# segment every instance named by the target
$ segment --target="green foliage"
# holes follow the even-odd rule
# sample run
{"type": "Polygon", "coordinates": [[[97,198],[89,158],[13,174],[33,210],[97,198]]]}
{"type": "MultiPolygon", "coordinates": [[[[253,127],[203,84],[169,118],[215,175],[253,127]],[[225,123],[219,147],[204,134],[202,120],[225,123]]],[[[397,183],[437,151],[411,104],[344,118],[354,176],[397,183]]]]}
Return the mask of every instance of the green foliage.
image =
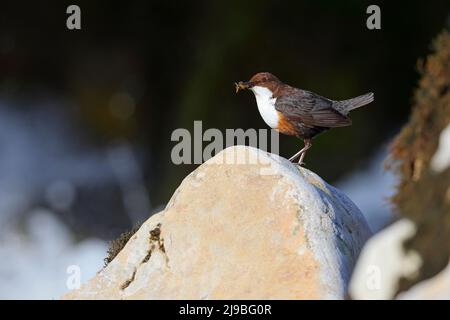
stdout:
{"type": "Polygon", "coordinates": [[[446,168],[443,172],[437,173],[430,168],[431,159],[437,150],[440,134],[450,123],[450,34],[445,30],[436,39],[433,44],[434,53],[428,56],[425,63],[419,61],[419,70],[421,74],[421,79],[414,95],[414,104],[409,122],[403,128],[392,144],[390,165],[400,177],[396,195],[391,199],[394,205],[401,215],[410,219],[415,222],[418,228],[417,234],[405,244],[406,249],[412,249],[418,252],[422,258],[423,264],[415,279],[402,280],[400,284],[400,290],[405,290],[416,282],[431,277],[441,270],[448,264],[450,252],[450,168],[446,168]]]}

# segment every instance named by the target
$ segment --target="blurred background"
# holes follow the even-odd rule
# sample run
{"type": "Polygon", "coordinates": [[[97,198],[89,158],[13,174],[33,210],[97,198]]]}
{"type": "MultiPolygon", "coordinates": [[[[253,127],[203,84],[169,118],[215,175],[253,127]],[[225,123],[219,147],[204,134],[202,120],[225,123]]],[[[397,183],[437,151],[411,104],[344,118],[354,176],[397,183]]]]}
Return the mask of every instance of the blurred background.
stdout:
{"type": "MultiPolygon", "coordinates": [[[[371,2],[363,1],[234,1],[45,1],[33,2],[3,0],[0,5],[0,298],[57,298],[66,290],[67,266],[79,265],[83,283],[102,268],[108,241],[163,208],[180,182],[196,166],[171,164],[170,152],[175,143],[170,140],[172,131],[178,128],[193,130],[193,120],[203,120],[203,128],[266,128],[251,93],[235,95],[233,81],[248,80],[255,72],[270,71],[287,83],[335,99],[345,99],[370,91],[375,92],[375,102],[352,114],[353,126],[334,130],[317,138],[306,159],[309,168],[348,194],[364,213],[374,231],[380,230],[392,217],[387,199],[395,183],[394,177],[382,168],[389,142],[409,116],[411,95],[418,81],[417,60],[428,55],[432,38],[449,25],[450,5],[448,1],[371,2]],[[370,3],[381,6],[381,30],[368,30],[366,8],[370,3]],[[68,30],[66,9],[71,3],[81,7],[81,30],[68,30]]],[[[280,155],[291,156],[303,143],[293,137],[281,137],[280,155]]]]}

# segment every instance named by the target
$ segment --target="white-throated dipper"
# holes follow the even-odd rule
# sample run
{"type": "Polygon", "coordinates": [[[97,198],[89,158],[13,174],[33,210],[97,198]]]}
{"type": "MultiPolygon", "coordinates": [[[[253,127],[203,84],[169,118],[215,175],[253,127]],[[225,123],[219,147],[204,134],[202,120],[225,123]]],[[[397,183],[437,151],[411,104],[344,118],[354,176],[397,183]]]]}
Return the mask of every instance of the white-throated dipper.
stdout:
{"type": "Polygon", "coordinates": [[[298,163],[301,165],[305,156],[306,151],[312,146],[311,140],[318,134],[331,128],[349,126],[352,122],[348,115],[350,111],[370,103],[375,99],[373,93],[368,93],[351,99],[338,101],[329,99],[309,91],[298,89],[283,83],[276,77],[270,73],[266,72],[256,73],[248,82],[242,82],[235,83],[236,91],[247,89],[252,90],[256,98],[258,109],[264,121],[272,128],[284,134],[298,137],[304,140],[304,147],[288,160],[292,161],[299,157],[298,163]]]}

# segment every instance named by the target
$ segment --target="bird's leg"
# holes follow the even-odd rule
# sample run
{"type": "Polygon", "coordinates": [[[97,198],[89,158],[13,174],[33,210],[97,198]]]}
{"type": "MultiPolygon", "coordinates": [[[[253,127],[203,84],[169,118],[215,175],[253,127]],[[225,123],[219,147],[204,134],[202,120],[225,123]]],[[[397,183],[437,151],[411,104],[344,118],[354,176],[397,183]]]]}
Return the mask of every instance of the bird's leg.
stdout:
{"type": "Polygon", "coordinates": [[[311,140],[309,139],[304,139],[304,146],[302,149],[289,159],[289,161],[293,161],[294,160],[300,156],[299,162],[298,162],[300,165],[303,164],[303,160],[306,152],[312,145],[311,140]]]}
{"type": "Polygon", "coordinates": [[[310,139],[304,139],[304,143],[305,145],[302,152],[299,160],[298,163],[300,165],[304,164],[303,160],[306,154],[306,152],[310,147],[311,149],[312,144],[310,139]]]}
{"type": "Polygon", "coordinates": [[[290,159],[289,157],[289,161],[291,161],[291,162],[300,156],[304,150],[304,148],[302,149],[291,157],[290,159]]]}

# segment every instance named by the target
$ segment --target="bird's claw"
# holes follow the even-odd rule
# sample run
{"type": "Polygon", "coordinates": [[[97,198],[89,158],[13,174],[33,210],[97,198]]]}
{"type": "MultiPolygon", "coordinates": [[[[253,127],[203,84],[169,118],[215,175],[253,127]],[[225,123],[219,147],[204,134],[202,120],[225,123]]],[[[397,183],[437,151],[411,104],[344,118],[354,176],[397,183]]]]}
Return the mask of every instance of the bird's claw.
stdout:
{"type": "Polygon", "coordinates": [[[303,161],[301,162],[293,161],[298,157],[293,158],[289,159],[289,161],[296,165],[300,166],[304,166],[307,164],[303,161]]]}
{"type": "Polygon", "coordinates": [[[303,167],[307,164],[304,162],[299,162],[295,163],[295,164],[300,167],[303,167]]]}

